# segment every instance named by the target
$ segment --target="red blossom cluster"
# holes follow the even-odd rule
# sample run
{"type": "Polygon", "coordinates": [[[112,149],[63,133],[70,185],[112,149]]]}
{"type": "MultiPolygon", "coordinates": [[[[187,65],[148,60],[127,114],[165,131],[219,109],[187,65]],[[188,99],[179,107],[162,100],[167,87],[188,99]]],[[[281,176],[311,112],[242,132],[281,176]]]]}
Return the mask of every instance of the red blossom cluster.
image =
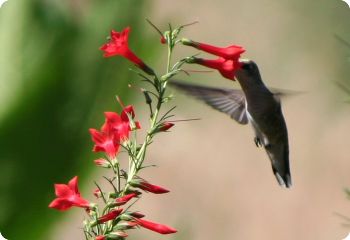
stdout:
{"type": "MultiPolygon", "coordinates": [[[[105,121],[99,130],[92,128],[88,129],[94,143],[93,152],[105,152],[106,158],[99,158],[94,161],[97,166],[108,168],[112,168],[120,183],[122,176],[126,182],[124,189],[113,192],[102,192],[100,187],[93,192],[93,195],[98,198],[103,198],[107,205],[102,215],[89,222],[89,228],[106,224],[111,221],[113,228],[101,234],[95,236],[94,239],[98,240],[113,239],[122,239],[128,236],[125,230],[141,227],[154,231],[161,234],[168,234],[177,232],[174,228],[158,223],[142,219],[145,215],[138,212],[131,212],[126,208],[120,208],[134,198],[140,197],[141,193],[137,189],[157,194],[161,194],[169,192],[167,189],[150,183],[134,174],[130,179],[120,173],[119,166],[116,169],[115,163],[119,164],[117,158],[121,145],[127,143],[122,147],[129,148],[128,143],[130,132],[141,128],[140,123],[134,120],[135,114],[133,106],[130,105],[123,108],[120,114],[113,112],[105,112],[105,121]]],[[[96,205],[82,198],[78,189],[78,177],[76,176],[66,184],[55,184],[55,188],[56,198],[49,205],[50,208],[54,208],[62,211],[67,210],[73,206],[80,207],[86,209],[91,216],[98,216],[96,205]]],[[[104,57],[120,55],[126,58],[148,74],[153,74],[153,71],[139,58],[128,48],[128,35],[131,28],[127,28],[120,32],[112,31],[110,42],[102,46],[101,50],[105,51],[104,57]]],[[[153,134],[170,129],[175,124],[168,122],[164,122],[154,127],[153,134]]]]}
{"type": "MultiPolygon", "coordinates": [[[[105,122],[99,131],[90,127],[89,131],[95,144],[93,151],[98,152],[105,152],[107,156],[111,159],[115,158],[119,150],[121,142],[126,141],[129,137],[129,132],[133,130],[131,125],[131,121],[134,123],[134,129],[141,129],[139,122],[133,122],[135,115],[133,107],[130,105],[123,109],[120,115],[114,112],[105,112],[105,122]]],[[[101,159],[95,160],[96,165],[106,165],[109,163],[101,159]]]]}
{"type": "MultiPolygon", "coordinates": [[[[100,223],[104,223],[110,221],[121,219],[118,223],[117,223],[115,228],[119,230],[120,233],[127,234],[123,231],[129,229],[133,229],[138,226],[142,227],[161,234],[169,234],[177,232],[177,230],[173,228],[166,225],[142,219],[144,215],[137,212],[130,212],[122,214],[123,210],[123,209],[119,208],[119,209],[114,210],[100,217],[97,222],[100,223]]],[[[115,232],[113,232],[104,236],[107,236],[111,234],[115,234],[115,232]]],[[[123,236],[126,237],[127,235],[123,236]]]]}
{"type": "Polygon", "coordinates": [[[203,43],[196,42],[188,39],[182,39],[181,42],[185,45],[191,46],[208,53],[218,56],[218,58],[214,60],[200,58],[192,57],[188,59],[187,63],[194,63],[202,65],[206,67],[218,70],[222,76],[228,79],[235,80],[235,71],[243,66],[239,61],[240,55],[246,51],[243,47],[236,45],[232,45],[224,48],[218,47],[203,43]]]}
{"type": "Polygon", "coordinates": [[[154,75],[154,71],[148,66],[138,57],[129,49],[128,42],[130,27],[126,27],[123,31],[119,32],[112,30],[110,34],[110,41],[102,46],[103,47],[99,48],[105,52],[104,57],[109,57],[118,55],[122,56],[132,62],[137,66],[148,74],[153,75],[154,75]]]}
{"type": "Polygon", "coordinates": [[[80,194],[78,187],[78,178],[76,175],[74,178],[70,180],[68,184],[55,184],[55,193],[57,197],[57,198],[52,201],[49,205],[50,208],[54,208],[62,211],[67,210],[73,206],[79,207],[83,208],[88,209],[90,206],[89,202],[81,197],[80,194]]]}
{"type": "MultiPolygon", "coordinates": [[[[119,197],[114,200],[116,208],[112,209],[111,211],[100,217],[93,223],[91,225],[103,224],[109,221],[116,221],[116,228],[120,230],[116,232],[116,231],[103,235],[96,236],[95,240],[102,239],[106,239],[116,234],[122,234],[119,236],[124,238],[128,236],[123,230],[132,229],[138,226],[142,227],[161,234],[169,234],[177,232],[177,230],[166,225],[142,219],[145,215],[138,212],[132,212],[124,211],[120,206],[127,204],[131,199],[137,197],[140,193],[135,191],[129,194],[119,197]]],[[[89,209],[91,208],[89,202],[81,197],[78,187],[78,177],[76,176],[71,180],[69,181],[68,185],[64,184],[55,184],[56,194],[57,198],[50,203],[49,207],[62,211],[67,210],[73,206],[89,209]]],[[[142,180],[137,184],[133,183],[133,187],[138,187],[146,191],[158,194],[170,192],[168,190],[163,188],[149,183],[142,180]]],[[[93,192],[95,196],[100,197],[102,193],[98,190],[93,192]]]]}
{"type": "MultiPolygon", "coordinates": [[[[224,48],[217,47],[184,39],[181,42],[185,44],[220,57],[215,60],[210,60],[192,57],[184,59],[176,63],[173,67],[169,67],[171,62],[169,53],[167,72],[163,75],[159,76],[137,56],[130,50],[128,42],[130,28],[128,27],[120,32],[112,30],[110,36],[110,40],[100,48],[104,53],[104,57],[123,56],[149,75],[138,74],[154,88],[153,92],[145,90],[143,92],[150,109],[150,127],[142,144],[137,143],[136,131],[130,138],[130,132],[141,128],[140,123],[134,120],[135,116],[134,108],[130,105],[125,107],[121,104],[123,108],[120,114],[113,112],[105,112],[105,121],[99,130],[92,128],[88,129],[94,143],[93,152],[104,152],[105,157],[96,159],[94,163],[98,166],[111,169],[113,174],[112,178],[104,177],[113,187],[112,191],[106,192],[96,183],[97,189],[93,191],[93,195],[104,202],[103,210],[99,211],[98,205],[90,202],[81,197],[78,187],[78,176],[71,179],[68,184],[55,184],[55,191],[56,197],[48,206],[62,211],[69,209],[73,206],[83,208],[87,211],[89,219],[84,222],[84,228],[85,238],[89,240],[125,239],[128,235],[126,230],[142,227],[161,234],[170,234],[178,231],[166,225],[142,219],[146,216],[139,212],[129,210],[131,200],[142,197],[142,192],[148,192],[156,194],[166,194],[169,190],[153,184],[138,176],[139,171],[144,168],[143,163],[148,145],[152,143],[154,136],[160,132],[166,132],[175,125],[167,119],[173,116],[169,113],[175,108],[171,109],[162,116],[160,114],[160,106],[171,98],[165,95],[167,81],[182,70],[181,66],[185,63],[197,63],[218,70],[225,78],[234,79],[234,72],[241,67],[239,57],[245,50],[241,47],[234,45],[224,48]],[[128,171],[121,169],[118,155],[122,147],[128,155],[129,166],[128,171]],[[152,99],[155,101],[152,106],[152,99]]],[[[171,29],[162,35],[161,42],[168,45],[171,52],[177,42],[176,38],[183,26],[177,29],[171,29]]]]}

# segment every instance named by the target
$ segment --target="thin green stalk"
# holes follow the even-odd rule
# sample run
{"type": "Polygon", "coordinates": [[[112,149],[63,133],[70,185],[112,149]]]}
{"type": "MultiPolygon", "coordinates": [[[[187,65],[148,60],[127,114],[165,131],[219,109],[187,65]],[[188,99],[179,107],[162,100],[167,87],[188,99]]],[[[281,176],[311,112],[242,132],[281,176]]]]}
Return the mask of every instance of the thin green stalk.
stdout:
{"type": "MultiPolygon", "coordinates": [[[[130,183],[137,173],[142,165],[143,162],[145,158],[147,146],[151,141],[153,137],[153,133],[157,124],[157,122],[164,96],[167,83],[167,79],[166,79],[160,82],[160,88],[156,89],[158,90],[158,95],[156,108],[151,118],[150,131],[151,132],[148,132],[144,142],[143,143],[137,155],[136,156],[135,163],[129,160],[129,172],[127,182],[123,191],[123,195],[127,191],[130,186],[130,183]]],[[[166,75],[168,74],[171,68],[172,47],[169,44],[168,49],[168,51],[166,75]]]]}
{"type": "Polygon", "coordinates": [[[120,193],[121,187],[121,183],[120,172],[119,161],[117,161],[116,164],[117,178],[117,187],[118,193],[120,193]]]}

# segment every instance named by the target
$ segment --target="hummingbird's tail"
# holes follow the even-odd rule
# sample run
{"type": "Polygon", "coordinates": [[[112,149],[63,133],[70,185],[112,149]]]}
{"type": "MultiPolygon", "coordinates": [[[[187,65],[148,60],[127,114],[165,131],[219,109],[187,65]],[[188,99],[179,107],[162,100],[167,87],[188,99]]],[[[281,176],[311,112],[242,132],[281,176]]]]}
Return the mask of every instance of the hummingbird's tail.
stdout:
{"type": "Polygon", "coordinates": [[[290,172],[289,171],[282,176],[281,176],[275,168],[273,168],[273,172],[280,186],[288,188],[290,188],[292,185],[290,172]]]}

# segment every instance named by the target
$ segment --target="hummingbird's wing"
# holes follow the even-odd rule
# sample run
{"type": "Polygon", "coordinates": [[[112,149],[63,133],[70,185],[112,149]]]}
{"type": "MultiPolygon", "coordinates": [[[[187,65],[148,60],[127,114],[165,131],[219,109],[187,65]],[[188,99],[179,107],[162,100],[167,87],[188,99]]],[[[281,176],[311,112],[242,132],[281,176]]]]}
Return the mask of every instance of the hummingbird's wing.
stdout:
{"type": "Polygon", "coordinates": [[[235,89],[216,88],[191,84],[179,82],[180,81],[170,80],[169,84],[182,91],[203,101],[215,109],[227,114],[236,121],[241,124],[247,124],[248,122],[247,113],[246,115],[245,97],[243,91],[235,89]]]}

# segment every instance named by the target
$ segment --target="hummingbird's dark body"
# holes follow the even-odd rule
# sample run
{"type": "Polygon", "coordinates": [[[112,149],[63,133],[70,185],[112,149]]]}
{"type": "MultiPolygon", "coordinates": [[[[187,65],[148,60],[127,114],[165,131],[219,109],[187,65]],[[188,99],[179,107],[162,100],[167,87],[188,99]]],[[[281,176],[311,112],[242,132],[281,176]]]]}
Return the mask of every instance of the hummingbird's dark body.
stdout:
{"type": "Polygon", "coordinates": [[[263,146],[265,149],[271,161],[273,171],[279,184],[287,187],[291,187],[291,180],[289,162],[289,150],[287,129],[281,109],[281,105],[278,97],[269,91],[262,81],[258,68],[255,62],[248,60],[242,60],[242,68],[236,71],[235,75],[243,90],[214,88],[187,84],[176,82],[171,83],[176,87],[187,92],[204,101],[211,106],[218,110],[228,114],[239,123],[244,124],[250,122],[254,129],[256,137],[254,139],[257,146],[263,146]]]}

